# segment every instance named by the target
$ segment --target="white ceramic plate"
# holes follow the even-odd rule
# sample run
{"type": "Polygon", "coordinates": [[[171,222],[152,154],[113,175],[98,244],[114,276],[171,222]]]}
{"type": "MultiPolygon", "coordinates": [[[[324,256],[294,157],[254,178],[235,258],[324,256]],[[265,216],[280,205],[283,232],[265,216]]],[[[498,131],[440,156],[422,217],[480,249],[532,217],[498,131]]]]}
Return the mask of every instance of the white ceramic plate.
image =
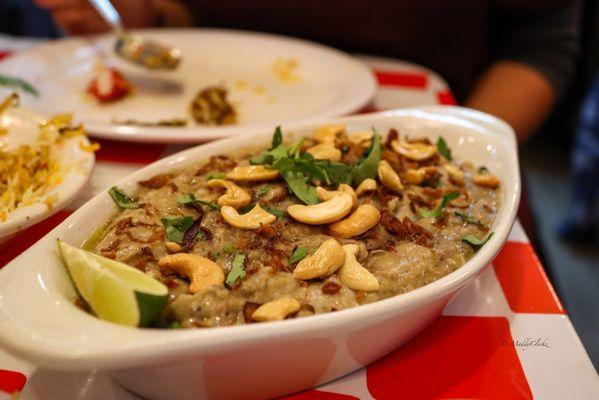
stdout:
{"type": "MultiPolygon", "coordinates": [[[[20,231],[52,215],[63,208],[75,197],[88,179],[92,171],[95,159],[93,152],[81,150],[80,144],[89,145],[88,139],[83,135],[66,140],[61,146],[59,152],[59,157],[61,164],[66,166],[68,170],[60,183],[45,194],[42,200],[27,206],[18,208],[8,214],[6,220],[0,223],[0,244],[20,231]],[[55,200],[51,208],[42,202],[44,198],[51,197],[55,200]]],[[[39,125],[44,119],[41,115],[23,108],[14,108],[6,111],[0,115],[0,127],[7,128],[8,134],[0,136],[0,147],[7,150],[14,148],[20,145],[33,142],[39,133],[39,125]]]]}
{"type": "MultiPolygon", "coordinates": [[[[108,370],[116,380],[132,391],[150,399],[196,400],[203,398],[222,399],[271,398],[327,382],[374,361],[409,340],[433,321],[456,292],[475,278],[491,261],[506,240],[515,219],[520,192],[520,180],[515,137],[508,125],[491,116],[457,107],[433,107],[394,111],[339,119],[352,130],[376,127],[381,134],[393,126],[403,133],[435,140],[440,134],[446,139],[455,156],[488,167],[502,182],[502,204],[491,230],[496,233],[464,266],[435,282],[407,293],[373,303],[332,313],[277,322],[218,328],[177,331],[129,328],[105,322],[85,313],[73,304],[74,291],[55,250],[57,237],[78,245],[116,210],[107,193],[97,195],[36,244],[0,271],[0,345],[18,356],[48,368],[79,370],[96,368],[108,370]]],[[[270,129],[257,136],[224,140],[193,148],[161,160],[118,182],[127,192],[133,191],[140,180],[251,144],[271,142],[270,129]]],[[[288,139],[313,132],[315,124],[295,127],[288,139]]]]}
{"type": "Polygon", "coordinates": [[[359,61],[338,50],[298,39],[248,32],[216,30],[164,30],[139,31],[142,35],[179,47],[183,54],[183,61],[177,70],[170,72],[150,72],[119,59],[110,52],[115,38],[111,36],[101,36],[94,39],[68,39],[47,43],[13,56],[0,65],[0,73],[16,75],[33,83],[42,95],[37,99],[27,97],[29,104],[46,113],[70,111],[84,123],[91,135],[118,140],[174,142],[195,142],[246,133],[259,133],[278,124],[286,125],[310,119],[343,115],[357,110],[369,102],[375,94],[376,84],[371,71],[359,61]],[[199,89],[216,84],[224,84],[229,90],[229,97],[240,113],[237,125],[214,127],[204,127],[191,122],[187,127],[165,128],[122,126],[114,125],[112,120],[154,121],[176,117],[186,117],[190,101],[199,89]],[[95,66],[103,60],[122,71],[136,86],[136,94],[114,104],[100,105],[86,93],[86,88],[92,78],[95,66]],[[294,74],[298,80],[284,82],[271,69],[276,60],[294,60],[298,62],[294,74]]]}

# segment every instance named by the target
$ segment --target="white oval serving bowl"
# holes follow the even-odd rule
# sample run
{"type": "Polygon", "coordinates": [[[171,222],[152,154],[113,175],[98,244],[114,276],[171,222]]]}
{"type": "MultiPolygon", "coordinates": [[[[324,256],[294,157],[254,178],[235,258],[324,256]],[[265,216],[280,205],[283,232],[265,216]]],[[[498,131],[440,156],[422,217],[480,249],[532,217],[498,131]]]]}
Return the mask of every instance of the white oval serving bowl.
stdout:
{"type": "MultiPolygon", "coordinates": [[[[74,292],[55,251],[57,237],[78,245],[116,210],[107,193],[97,195],[36,244],[0,271],[0,344],[12,353],[45,367],[57,369],[104,369],[129,390],[151,399],[202,399],[270,398],[312,387],[334,379],[372,362],[409,340],[434,320],[452,296],[484,270],[505,242],[515,219],[520,193],[520,179],[515,137],[510,127],[494,117],[458,107],[428,107],[357,116],[333,120],[347,124],[349,129],[367,129],[373,126],[385,135],[390,127],[398,128],[401,134],[435,139],[442,134],[456,157],[486,166],[502,180],[502,203],[492,230],[495,234],[470,261],[454,272],[428,285],[404,294],[355,308],[305,318],[222,328],[179,330],[135,329],[108,323],[84,312],[73,304],[74,292]]],[[[118,182],[127,192],[132,192],[140,180],[245,146],[270,142],[272,131],[263,134],[233,138],[190,149],[159,161],[118,182]]],[[[284,129],[288,138],[311,133],[314,127],[331,121],[284,129]]]]}
{"type": "MultiPolygon", "coordinates": [[[[67,166],[68,170],[62,178],[61,182],[43,195],[43,199],[26,206],[19,207],[8,213],[6,219],[0,222],[0,244],[4,243],[24,229],[44,219],[49,217],[63,208],[76,196],[89,178],[93,169],[95,157],[93,152],[82,150],[81,145],[90,145],[86,136],[76,136],[64,141],[60,146],[58,156],[62,164],[67,166]],[[52,207],[48,207],[43,200],[51,196],[54,200],[52,207]]],[[[39,133],[39,126],[45,119],[42,115],[24,108],[14,108],[4,111],[0,117],[0,126],[7,129],[7,134],[0,136],[0,147],[4,149],[11,149],[23,144],[27,144],[33,142],[39,133]]]]}

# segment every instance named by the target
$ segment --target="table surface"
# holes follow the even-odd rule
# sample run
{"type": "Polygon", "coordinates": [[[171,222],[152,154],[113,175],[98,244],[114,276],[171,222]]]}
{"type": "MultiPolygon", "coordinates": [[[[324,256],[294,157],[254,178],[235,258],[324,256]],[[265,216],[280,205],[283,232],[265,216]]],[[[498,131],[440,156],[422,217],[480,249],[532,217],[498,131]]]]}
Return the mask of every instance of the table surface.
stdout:
{"type": "MultiPolygon", "coordinates": [[[[292,399],[366,399],[427,398],[596,399],[599,392],[599,378],[570,322],[521,226],[517,221],[505,246],[489,268],[452,300],[434,323],[413,340],[377,362],[331,383],[288,397],[292,399]]],[[[42,369],[14,357],[0,349],[0,400],[12,399],[14,394],[20,392],[20,399],[139,399],[115,383],[103,371],[61,372],[42,369]]],[[[145,165],[186,147],[160,144],[126,144],[100,139],[101,148],[97,154],[97,162],[93,175],[80,196],[65,209],[14,238],[0,253],[0,268],[29,247],[94,195],[110,186],[116,181],[145,165]]],[[[435,104],[456,104],[446,84],[438,75],[422,67],[401,61],[367,56],[359,56],[374,72],[379,83],[378,94],[367,111],[435,104]]],[[[0,57],[36,44],[33,40],[22,41],[0,35],[0,57]]]]}

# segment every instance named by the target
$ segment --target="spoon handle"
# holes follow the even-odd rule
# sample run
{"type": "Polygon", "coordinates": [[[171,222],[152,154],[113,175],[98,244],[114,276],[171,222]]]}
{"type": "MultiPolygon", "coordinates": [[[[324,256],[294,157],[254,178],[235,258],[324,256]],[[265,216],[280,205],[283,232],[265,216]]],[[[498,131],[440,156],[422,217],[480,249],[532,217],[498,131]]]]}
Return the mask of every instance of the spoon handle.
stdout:
{"type": "Polygon", "coordinates": [[[121,18],[118,12],[114,7],[110,0],[89,0],[90,3],[113,29],[119,34],[123,33],[123,27],[121,18]]]}

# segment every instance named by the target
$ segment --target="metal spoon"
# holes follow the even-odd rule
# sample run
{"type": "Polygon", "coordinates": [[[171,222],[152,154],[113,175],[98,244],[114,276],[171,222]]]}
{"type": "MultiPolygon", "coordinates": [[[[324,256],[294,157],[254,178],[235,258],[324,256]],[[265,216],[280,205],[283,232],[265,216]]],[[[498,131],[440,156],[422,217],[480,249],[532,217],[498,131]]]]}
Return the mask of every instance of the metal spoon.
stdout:
{"type": "Polygon", "coordinates": [[[109,0],[89,0],[92,5],[112,28],[117,38],[114,49],[115,53],[121,57],[129,61],[143,66],[149,69],[173,69],[177,67],[181,59],[181,51],[177,48],[166,46],[154,41],[146,39],[138,35],[129,34],[124,29],[120,15],[109,0]]]}

